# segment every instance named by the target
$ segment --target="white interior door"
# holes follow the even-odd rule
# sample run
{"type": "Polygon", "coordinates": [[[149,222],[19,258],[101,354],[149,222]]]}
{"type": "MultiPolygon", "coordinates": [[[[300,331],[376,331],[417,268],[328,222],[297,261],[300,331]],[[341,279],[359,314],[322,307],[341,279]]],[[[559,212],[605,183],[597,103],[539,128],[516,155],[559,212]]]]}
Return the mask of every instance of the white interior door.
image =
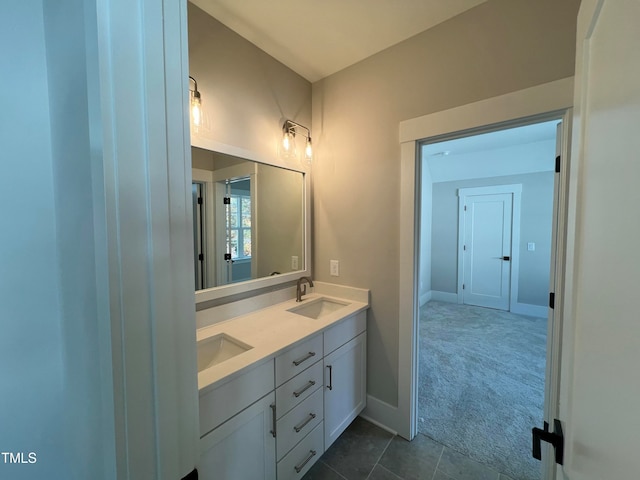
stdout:
{"type": "Polygon", "coordinates": [[[636,207],[640,202],[640,172],[638,127],[640,123],[640,2],[636,0],[583,0],[578,18],[573,139],[571,152],[566,295],[563,305],[564,318],[560,410],[561,419],[565,424],[565,461],[559,477],[575,480],[618,479],[636,479],[640,474],[640,456],[638,452],[640,425],[640,374],[640,326],[637,297],[640,272],[640,227],[636,207]]]}
{"type": "Polygon", "coordinates": [[[462,303],[504,310],[510,310],[512,245],[514,193],[502,186],[465,189],[460,189],[460,230],[461,244],[459,250],[459,261],[462,267],[462,283],[460,291],[462,303]]]}

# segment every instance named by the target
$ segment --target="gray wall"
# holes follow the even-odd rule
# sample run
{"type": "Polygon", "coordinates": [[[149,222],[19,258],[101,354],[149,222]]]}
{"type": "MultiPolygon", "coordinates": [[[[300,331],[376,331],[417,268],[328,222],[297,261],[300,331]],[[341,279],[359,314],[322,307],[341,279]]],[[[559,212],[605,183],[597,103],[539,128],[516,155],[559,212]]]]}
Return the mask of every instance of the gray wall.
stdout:
{"type": "Polygon", "coordinates": [[[518,282],[519,293],[517,301],[520,303],[545,306],[548,298],[554,177],[553,172],[539,173],[437,183],[433,184],[432,205],[433,209],[432,232],[432,261],[431,282],[432,290],[457,294],[458,197],[458,189],[485,186],[512,184],[522,184],[520,243],[517,247],[520,255],[520,268],[518,282]],[[536,242],[535,251],[527,251],[527,242],[536,242]]]}
{"type": "Polygon", "coordinates": [[[576,20],[580,0],[491,0],[433,28],[313,84],[314,190],[314,270],[316,279],[371,289],[371,308],[368,319],[368,393],[392,405],[397,405],[398,359],[399,257],[400,148],[397,130],[400,121],[447,109],[570,76],[574,73],[576,20]],[[340,260],[340,277],[329,276],[329,259],[340,260]]]}
{"type": "Polygon", "coordinates": [[[188,17],[189,65],[190,75],[196,79],[201,93],[203,109],[209,120],[209,128],[201,131],[201,135],[226,144],[252,151],[266,158],[273,158],[282,136],[282,128],[285,118],[310,126],[311,122],[311,84],[306,80],[222,24],[195,5],[188,3],[188,17]]]}

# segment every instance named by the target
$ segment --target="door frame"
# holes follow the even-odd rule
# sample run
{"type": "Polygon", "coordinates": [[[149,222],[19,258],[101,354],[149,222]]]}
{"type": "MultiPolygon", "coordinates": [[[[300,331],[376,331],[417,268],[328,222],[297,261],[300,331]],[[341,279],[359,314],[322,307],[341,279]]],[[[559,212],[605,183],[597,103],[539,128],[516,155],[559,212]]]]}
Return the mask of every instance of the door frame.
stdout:
{"type": "MultiPolygon", "coordinates": [[[[398,380],[398,406],[384,405],[378,406],[370,415],[408,440],[413,439],[418,430],[418,287],[420,204],[420,143],[427,138],[433,140],[471,135],[481,130],[500,129],[554,119],[561,119],[563,123],[563,155],[565,160],[560,163],[560,185],[558,215],[558,242],[556,255],[555,283],[556,291],[562,291],[565,260],[567,196],[569,137],[572,117],[573,91],[573,76],[443,111],[401,122],[399,128],[401,155],[399,311],[398,380]]],[[[552,343],[553,356],[556,360],[552,380],[559,378],[561,336],[561,310],[556,303],[552,343]]],[[[548,410],[548,415],[556,415],[558,407],[558,385],[552,382],[549,394],[551,404],[548,410]]],[[[544,479],[555,473],[555,463],[547,462],[544,479]]]]}
{"type": "Polygon", "coordinates": [[[466,215],[464,209],[466,196],[471,196],[495,194],[512,194],[512,200],[510,258],[509,311],[512,311],[518,297],[519,259],[519,248],[513,248],[514,245],[518,246],[520,241],[521,202],[522,184],[510,184],[508,185],[496,185],[481,187],[462,188],[458,190],[458,254],[457,258],[458,268],[457,294],[458,304],[464,304],[463,286],[464,280],[464,237],[462,233],[465,229],[464,223],[466,215]]]}

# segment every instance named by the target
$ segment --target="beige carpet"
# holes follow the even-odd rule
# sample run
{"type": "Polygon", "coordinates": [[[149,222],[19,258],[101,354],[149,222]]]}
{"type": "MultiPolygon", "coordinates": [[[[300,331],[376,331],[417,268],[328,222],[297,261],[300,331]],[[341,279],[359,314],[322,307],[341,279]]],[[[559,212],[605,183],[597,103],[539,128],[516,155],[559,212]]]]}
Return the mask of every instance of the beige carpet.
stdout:
{"type": "Polygon", "coordinates": [[[546,340],[546,319],[523,316],[497,310],[432,301],[422,307],[420,313],[420,340],[419,431],[434,439],[517,480],[540,480],[540,463],[531,457],[531,428],[542,424],[543,412],[546,340]]]}

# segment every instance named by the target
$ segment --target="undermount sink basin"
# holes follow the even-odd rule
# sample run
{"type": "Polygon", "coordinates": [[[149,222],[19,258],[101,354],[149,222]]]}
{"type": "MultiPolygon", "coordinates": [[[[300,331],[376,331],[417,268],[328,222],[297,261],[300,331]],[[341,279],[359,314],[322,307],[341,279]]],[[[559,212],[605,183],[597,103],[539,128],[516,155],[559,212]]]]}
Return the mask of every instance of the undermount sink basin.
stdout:
{"type": "Polygon", "coordinates": [[[304,303],[289,309],[287,311],[313,319],[317,319],[334,312],[344,307],[349,305],[349,303],[327,298],[318,298],[304,303]]]}
{"type": "Polygon", "coordinates": [[[226,334],[222,333],[202,340],[197,343],[197,355],[198,373],[210,367],[236,356],[249,350],[253,347],[242,342],[226,334]]]}

